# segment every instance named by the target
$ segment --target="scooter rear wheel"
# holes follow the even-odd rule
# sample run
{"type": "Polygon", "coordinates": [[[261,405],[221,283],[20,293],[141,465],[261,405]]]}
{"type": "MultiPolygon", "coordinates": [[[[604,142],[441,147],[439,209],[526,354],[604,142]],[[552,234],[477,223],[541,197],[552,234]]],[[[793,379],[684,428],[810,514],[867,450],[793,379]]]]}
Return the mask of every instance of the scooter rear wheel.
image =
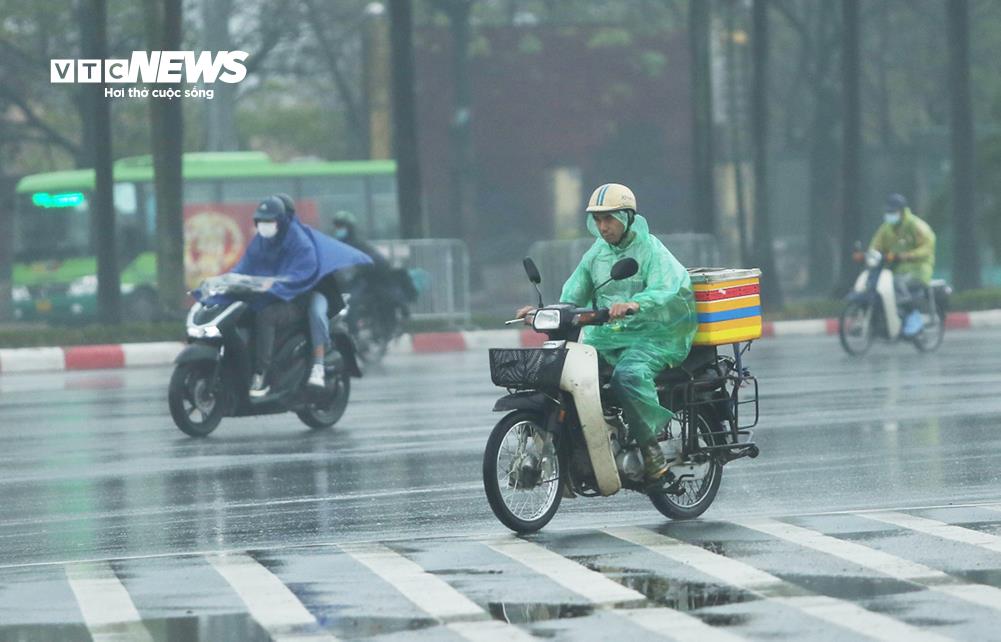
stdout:
{"type": "Polygon", "coordinates": [[[544,527],[554,516],[561,502],[564,469],[552,436],[542,429],[544,418],[540,413],[519,410],[508,414],[497,423],[488,439],[483,462],[483,478],[485,491],[491,508],[495,515],[505,526],[518,533],[534,532],[544,527]]]}
{"type": "Polygon", "coordinates": [[[872,306],[856,301],[850,301],[841,313],[839,320],[839,335],[840,341],[845,351],[854,356],[860,356],[866,353],[871,346],[873,341],[872,306]]]}
{"type": "Polygon", "coordinates": [[[304,409],[298,411],[297,415],[302,422],[314,430],[328,429],[337,423],[342,417],[346,410],[350,395],[350,376],[345,373],[338,373],[332,382],[328,383],[328,388],[321,393],[322,400],[311,403],[304,409]]]}

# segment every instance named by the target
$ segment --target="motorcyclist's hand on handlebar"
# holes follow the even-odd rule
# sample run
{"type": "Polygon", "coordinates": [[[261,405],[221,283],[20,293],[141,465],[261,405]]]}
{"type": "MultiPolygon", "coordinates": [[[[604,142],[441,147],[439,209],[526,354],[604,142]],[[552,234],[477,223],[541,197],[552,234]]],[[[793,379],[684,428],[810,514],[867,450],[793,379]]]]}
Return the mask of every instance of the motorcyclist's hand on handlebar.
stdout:
{"type": "Polygon", "coordinates": [[[623,303],[616,303],[611,306],[609,310],[609,316],[613,319],[621,318],[631,313],[634,313],[640,309],[639,303],[634,302],[627,302],[623,303]]]}
{"type": "Polygon", "coordinates": [[[887,252],[884,257],[886,262],[890,264],[895,263],[899,257],[895,253],[891,252],[887,252]]]}
{"type": "Polygon", "coordinates": [[[516,318],[520,319],[525,317],[529,313],[536,309],[534,306],[525,306],[517,310],[515,319],[516,318]]]}
{"type": "Polygon", "coordinates": [[[858,250],[854,252],[853,251],[852,257],[855,262],[859,262],[859,263],[863,261],[865,257],[865,255],[862,251],[858,250]]]}

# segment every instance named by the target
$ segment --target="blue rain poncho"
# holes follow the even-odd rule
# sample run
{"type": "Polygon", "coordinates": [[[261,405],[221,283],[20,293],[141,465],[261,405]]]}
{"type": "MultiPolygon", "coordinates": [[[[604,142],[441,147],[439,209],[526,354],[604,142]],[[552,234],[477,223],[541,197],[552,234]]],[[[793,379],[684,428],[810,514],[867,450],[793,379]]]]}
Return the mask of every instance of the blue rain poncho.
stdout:
{"type": "Polygon", "coordinates": [[[268,290],[268,295],[284,301],[290,301],[313,290],[327,276],[339,270],[353,266],[373,263],[370,257],[346,244],[336,240],[301,223],[296,217],[285,214],[279,221],[279,232],[272,238],[266,239],[256,234],[232,272],[245,275],[281,278],[268,290]]]}
{"type": "MultiPolygon", "coordinates": [[[[641,445],[651,441],[673,415],[659,403],[654,382],[656,375],[666,367],[678,365],[687,357],[698,326],[693,290],[688,272],[657,238],[650,234],[648,223],[642,215],[636,215],[626,238],[617,246],[610,245],[602,237],[590,213],[587,218],[588,229],[597,239],[563,287],[560,300],[580,306],[590,305],[594,287],[609,279],[613,264],[622,258],[633,257],[640,267],[634,276],[624,280],[610,282],[595,293],[598,307],[611,307],[614,303],[636,302],[641,306],[637,313],[602,325],[585,327],[582,342],[596,347],[600,356],[615,367],[612,382],[633,436],[641,445]]],[[[625,225],[629,222],[626,213],[617,212],[612,215],[625,225]]]]}

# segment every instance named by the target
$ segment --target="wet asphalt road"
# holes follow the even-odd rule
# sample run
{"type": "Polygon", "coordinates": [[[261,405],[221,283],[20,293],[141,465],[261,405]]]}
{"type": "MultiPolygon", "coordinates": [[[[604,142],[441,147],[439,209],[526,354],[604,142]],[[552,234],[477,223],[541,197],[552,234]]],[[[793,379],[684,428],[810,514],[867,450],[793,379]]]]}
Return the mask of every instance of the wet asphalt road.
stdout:
{"type": "Polygon", "coordinates": [[[1001,506],[1001,346],[995,333],[969,331],[948,335],[941,352],[922,356],[906,345],[878,346],[862,360],[844,356],[834,338],[772,339],[755,344],[746,361],[761,381],[762,421],[756,436],[763,455],[727,465],[715,505],[696,523],[666,523],[642,495],[566,501],[546,531],[521,547],[490,514],[480,483],[481,450],[497,416],[489,410],[501,392],[490,384],[485,352],[390,357],[383,370],[357,382],[343,422],[330,432],[311,432],[293,416],[227,420],[206,440],[189,439],[173,427],[166,408],[167,369],[0,376],[0,639],[265,639],[289,634],[392,639],[511,639],[517,634],[576,639],[606,639],[655,631],[689,640],[725,636],[791,639],[919,638],[1000,639],[1001,563],[1001,506]]]}

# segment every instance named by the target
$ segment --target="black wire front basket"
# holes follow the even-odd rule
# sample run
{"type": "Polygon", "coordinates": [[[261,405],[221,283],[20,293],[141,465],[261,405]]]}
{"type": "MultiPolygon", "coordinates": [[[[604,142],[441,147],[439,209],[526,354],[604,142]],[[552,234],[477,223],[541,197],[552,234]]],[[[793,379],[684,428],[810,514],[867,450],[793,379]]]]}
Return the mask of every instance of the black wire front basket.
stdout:
{"type": "Polygon", "coordinates": [[[549,389],[558,388],[567,351],[561,348],[548,348],[500,349],[489,349],[491,379],[495,385],[510,389],[549,389]]]}

